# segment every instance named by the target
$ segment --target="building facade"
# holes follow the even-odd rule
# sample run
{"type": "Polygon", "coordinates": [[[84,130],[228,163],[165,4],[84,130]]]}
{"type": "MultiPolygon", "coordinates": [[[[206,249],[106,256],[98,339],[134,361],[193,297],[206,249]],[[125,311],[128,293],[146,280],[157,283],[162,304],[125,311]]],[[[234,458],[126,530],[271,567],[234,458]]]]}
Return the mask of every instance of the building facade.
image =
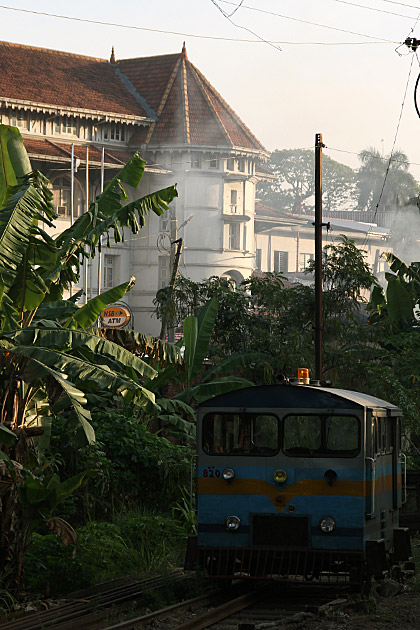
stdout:
{"type": "MultiPolygon", "coordinates": [[[[97,257],[87,265],[81,276],[80,286],[89,298],[135,275],[137,285],[125,298],[133,314],[134,329],[157,335],[161,326],[154,316],[153,300],[158,289],[167,285],[171,274],[173,240],[184,239],[179,272],[197,282],[214,275],[227,277],[238,284],[255,270],[280,272],[308,281],[300,272],[313,253],[313,229],[307,217],[295,217],[262,206],[256,207],[255,193],[257,182],[271,177],[263,168],[268,152],[198,69],[189,61],[184,44],[181,53],[121,60],[116,59],[113,50],[109,61],[75,54],[0,42],[0,121],[20,128],[33,168],[39,169],[49,178],[58,214],[56,228],[59,233],[86,210],[109,179],[137,152],[146,160],[145,174],[138,190],[130,191],[133,199],[176,183],[179,196],[163,216],[150,215],[144,228],[136,236],[127,231],[124,242],[104,247],[100,266],[97,257]]],[[[370,261],[374,265],[386,234],[377,230],[369,235],[370,261]]],[[[360,244],[371,228],[359,224],[338,228],[360,244]]]]}
{"type": "Polygon", "coordinates": [[[185,45],[179,54],[116,61],[113,51],[110,61],[3,42],[0,46],[0,122],[20,128],[33,167],[41,170],[50,180],[58,214],[57,231],[61,231],[84,211],[106,183],[137,150],[146,161],[145,175],[138,190],[132,192],[133,199],[177,182],[179,197],[164,217],[150,216],[145,227],[138,235],[126,234],[125,241],[104,249],[99,277],[97,260],[91,261],[81,283],[89,298],[104,289],[135,276],[137,280],[135,288],[126,297],[133,312],[135,328],[155,335],[160,325],[153,317],[153,299],[158,289],[166,285],[170,276],[171,241],[182,236],[184,243],[180,272],[196,281],[212,275],[226,276],[238,282],[249,276],[255,267],[255,185],[264,176],[259,169],[268,156],[266,150],[202,74],[188,59],[185,45]]]}

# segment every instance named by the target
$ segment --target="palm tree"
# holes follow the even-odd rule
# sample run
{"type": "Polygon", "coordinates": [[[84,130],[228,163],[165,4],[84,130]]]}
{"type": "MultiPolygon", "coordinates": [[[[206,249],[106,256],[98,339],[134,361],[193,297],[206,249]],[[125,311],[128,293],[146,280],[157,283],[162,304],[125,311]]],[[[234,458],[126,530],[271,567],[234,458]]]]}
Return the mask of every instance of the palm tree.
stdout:
{"type": "Polygon", "coordinates": [[[362,163],[357,176],[357,185],[359,189],[358,204],[358,210],[375,211],[377,206],[379,211],[393,210],[398,206],[404,205],[407,200],[418,194],[418,186],[414,178],[409,172],[409,164],[407,156],[402,151],[397,151],[384,158],[375,148],[370,148],[359,153],[359,158],[362,163]]]}

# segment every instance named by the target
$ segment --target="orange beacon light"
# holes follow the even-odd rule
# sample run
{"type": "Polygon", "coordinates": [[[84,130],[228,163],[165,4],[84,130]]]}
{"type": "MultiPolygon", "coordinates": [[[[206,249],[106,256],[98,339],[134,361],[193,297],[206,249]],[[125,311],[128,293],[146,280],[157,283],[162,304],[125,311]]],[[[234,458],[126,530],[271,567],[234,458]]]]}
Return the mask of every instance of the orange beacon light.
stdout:
{"type": "Polygon", "coordinates": [[[303,384],[304,384],[308,385],[310,382],[309,373],[309,369],[307,368],[299,368],[298,371],[298,379],[302,380],[303,384]]]}

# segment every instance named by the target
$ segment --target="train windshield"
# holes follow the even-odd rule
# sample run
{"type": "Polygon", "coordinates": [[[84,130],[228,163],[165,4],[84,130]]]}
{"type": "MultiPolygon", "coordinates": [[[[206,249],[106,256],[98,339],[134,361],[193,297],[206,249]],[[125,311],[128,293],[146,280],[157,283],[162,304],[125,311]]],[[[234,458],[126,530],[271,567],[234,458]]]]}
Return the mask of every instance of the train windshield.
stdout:
{"type": "Polygon", "coordinates": [[[227,413],[221,414],[211,413],[206,415],[203,421],[203,449],[206,453],[214,455],[263,455],[267,456],[276,454],[279,450],[279,420],[275,415],[252,414],[235,414],[227,413]]]}
{"type": "Polygon", "coordinates": [[[333,456],[356,456],[360,449],[360,425],[358,419],[352,416],[324,415],[289,415],[284,418],[284,440],[283,447],[285,454],[293,456],[333,456]]]}

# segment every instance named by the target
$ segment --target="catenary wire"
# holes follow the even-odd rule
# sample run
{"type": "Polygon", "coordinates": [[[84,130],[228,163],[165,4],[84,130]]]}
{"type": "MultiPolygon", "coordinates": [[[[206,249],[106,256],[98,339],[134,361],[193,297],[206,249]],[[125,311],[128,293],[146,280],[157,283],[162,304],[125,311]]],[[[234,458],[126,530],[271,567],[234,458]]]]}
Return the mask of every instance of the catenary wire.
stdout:
{"type": "MultiPolygon", "coordinates": [[[[189,37],[199,39],[245,43],[262,44],[263,40],[232,38],[209,35],[201,35],[194,33],[189,33],[159,29],[155,29],[133,25],[124,24],[90,19],[38,11],[27,9],[13,7],[6,5],[0,5],[0,9],[61,19],[85,23],[151,32],[163,34],[178,35],[184,37],[189,37]]],[[[337,28],[288,17],[283,15],[275,14],[281,17],[322,27],[376,40],[375,42],[341,42],[337,43],[317,42],[302,42],[274,41],[268,40],[272,44],[305,45],[358,45],[371,43],[382,44],[400,44],[401,42],[362,34],[337,28]]]]}
{"type": "MultiPolygon", "coordinates": [[[[372,223],[374,223],[379,209],[379,205],[381,201],[390,169],[392,161],[392,157],[394,152],[397,139],[405,103],[412,71],[414,59],[418,55],[413,55],[411,61],[408,75],[405,88],[398,121],[394,137],[394,139],[387,166],[382,186],[378,200],[376,205],[372,223]]],[[[371,231],[371,228],[370,228],[365,238],[364,245],[366,245],[371,231]]]]}
{"type": "MultiPolygon", "coordinates": [[[[414,16],[405,15],[390,11],[383,9],[373,7],[352,2],[348,0],[332,0],[338,3],[356,7],[359,8],[372,11],[391,15],[399,17],[410,20],[415,19],[414,16]]],[[[414,8],[419,9],[419,6],[414,8]]]]}
{"type": "MultiPolygon", "coordinates": [[[[242,5],[241,8],[250,10],[269,15],[298,22],[327,29],[336,31],[343,32],[372,39],[390,43],[400,43],[392,40],[363,33],[355,32],[350,30],[314,22],[302,19],[289,16],[275,12],[262,9],[256,7],[252,7],[248,5],[242,5]]],[[[236,3],[229,0],[219,0],[221,3],[237,6],[236,3]]]]}
{"type": "Polygon", "coordinates": [[[395,0],[380,0],[383,2],[396,5],[402,6],[410,8],[418,9],[419,7],[417,6],[405,3],[399,2],[395,0]]]}
{"type": "Polygon", "coordinates": [[[281,52],[283,50],[279,46],[267,40],[262,37],[257,33],[249,28],[239,24],[233,21],[231,16],[242,6],[243,0],[241,2],[234,10],[231,14],[227,14],[217,3],[216,0],[210,0],[211,2],[219,11],[232,25],[236,27],[244,30],[254,35],[258,39],[272,47],[281,52]]]}

